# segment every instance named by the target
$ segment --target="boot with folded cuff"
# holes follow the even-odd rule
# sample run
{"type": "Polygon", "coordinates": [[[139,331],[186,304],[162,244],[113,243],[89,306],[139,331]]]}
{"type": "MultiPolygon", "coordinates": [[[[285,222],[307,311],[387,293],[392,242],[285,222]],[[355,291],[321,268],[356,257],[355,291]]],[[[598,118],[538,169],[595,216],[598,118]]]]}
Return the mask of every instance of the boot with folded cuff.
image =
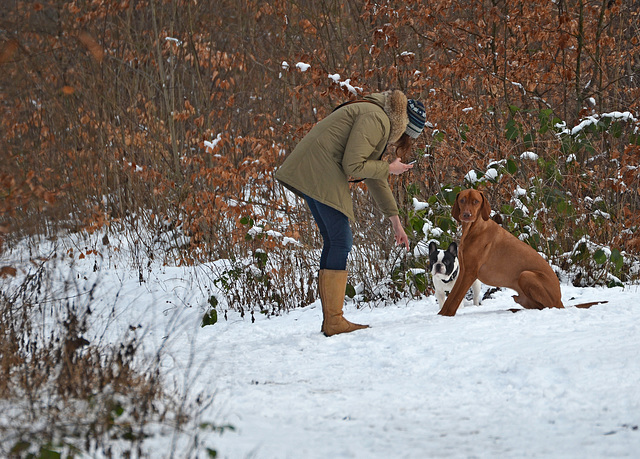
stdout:
{"type": "Polygon", "coordinates": [[[345,270],[339,270],[321,269],[318,276],[319,290],[322,305],[323,317],[322,332],[327,336],[331,336],[342,333],[346,333],[361,329],[368,328],[368,325],[355,324],[348,321],[343,317],[343,308],[348,272],[345,270]]]}

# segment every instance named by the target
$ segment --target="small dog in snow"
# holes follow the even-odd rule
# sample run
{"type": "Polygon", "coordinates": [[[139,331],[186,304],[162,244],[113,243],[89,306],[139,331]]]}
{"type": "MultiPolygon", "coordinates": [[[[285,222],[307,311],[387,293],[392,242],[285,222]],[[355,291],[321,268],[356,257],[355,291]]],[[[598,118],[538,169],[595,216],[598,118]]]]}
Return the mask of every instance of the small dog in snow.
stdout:
{"type": "MultiPolygon", "coordinates": [[[[429,260],[432,277],[435,290],[435,296],[441,308],[444,304],[447,294],[451,292],[459,273],[459,264],[457,254],[457,244],[453,241],[446,250],[439,249],[435,242],[430,242],[429,247],[429,260]]],[[[476,279],[472,285],[473,297],[473,305],[480,305],[481,283],[476,279]]]]}

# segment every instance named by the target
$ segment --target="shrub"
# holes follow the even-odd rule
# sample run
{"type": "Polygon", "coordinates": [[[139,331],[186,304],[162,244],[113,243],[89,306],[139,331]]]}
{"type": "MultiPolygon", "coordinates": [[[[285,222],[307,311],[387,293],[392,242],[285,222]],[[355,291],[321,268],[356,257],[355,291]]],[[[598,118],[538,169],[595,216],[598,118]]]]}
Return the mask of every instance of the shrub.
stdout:
{"type": "Polygon", "coordinates": [[[6,408],[1,427],[0,455],[4,457],[74,457],[87,454],[140,456],[142,441],[152,433],[151,424],[170,421],[178,427],[186,421],[176,398],[164,390],[159,371],[158,359],[145,363],[146,369],[138,364],[138,344],[135,334],[114,345],[106,346],[90,342],[85,338],[92,307],[92,289],[86,295],[74,290],[71,283],[56,299],[50,290],[53,267],[45,261],[11,294],[3,292],[0,298],[0,399],[6,408]],[[118,442],[119,453],[112,449],[114,440],[118,442]]]}

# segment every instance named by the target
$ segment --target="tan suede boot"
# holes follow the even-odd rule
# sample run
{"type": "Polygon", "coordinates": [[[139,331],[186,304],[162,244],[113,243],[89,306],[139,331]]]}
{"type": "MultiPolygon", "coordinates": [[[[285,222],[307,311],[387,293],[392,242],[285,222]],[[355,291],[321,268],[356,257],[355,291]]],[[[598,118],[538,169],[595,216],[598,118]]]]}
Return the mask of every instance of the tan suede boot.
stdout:
{"type": "Polygon", "coordinates": [[[323,318],[321,330],[324,334],[325,324],[325,323],[327,315],[324,305],[326,301],[324,297],[323,284],[323,280],[324,274],[326,270],[324,269],[320,269],[318,273],[318,291],[321,301],[321,305],[323,305],[322,310],[323,308],[323,318]]]}
{"type": "Polygon", "coordinates": [[[343,316],[343,306],[348,274],[346,270],[334,270],[324,269],[319,271],[319,289],[323,313],[323,319],[322,332],[327,336],[331,336],[336,334],[352,332],[359,329],[368,328],[368,325],[361,325],[352,323],[346,320],[343,316]]]}

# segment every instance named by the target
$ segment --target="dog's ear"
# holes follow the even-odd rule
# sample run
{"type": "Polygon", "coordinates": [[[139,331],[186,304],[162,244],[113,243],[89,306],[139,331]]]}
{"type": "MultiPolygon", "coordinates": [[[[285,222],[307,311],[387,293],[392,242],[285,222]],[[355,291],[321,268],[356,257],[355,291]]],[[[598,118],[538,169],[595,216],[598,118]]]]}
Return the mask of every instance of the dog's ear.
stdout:
{"type": "Polygon", "coordinates": [[[486,197],[483,192],[480,192],[482,199],[481,215],[482,217],[485,221],[489,220],[491,212],[491,208],[489,203],[486,197]]]}
{"type": "Polygon", "coordinates": [[[429,244],[429,252],[430,254],[438,250],[438,247],[436,243],[432,241],[429,244]]]}
{"type": "Polygon", "coordinates": [[[457,257],[458,248],[456,243],[455,242],[451,242],[447,250],[455,257],[457,257]]]}
{"type": "Polygon", "coordinates": [[[458,193],[458,194],[453,205],[451,213],[452,213],[452,217],[457,221],[460,222],[459,218],[460,214],[460,208],[458,202],[459,197],[460,193],[458,193]]]}

